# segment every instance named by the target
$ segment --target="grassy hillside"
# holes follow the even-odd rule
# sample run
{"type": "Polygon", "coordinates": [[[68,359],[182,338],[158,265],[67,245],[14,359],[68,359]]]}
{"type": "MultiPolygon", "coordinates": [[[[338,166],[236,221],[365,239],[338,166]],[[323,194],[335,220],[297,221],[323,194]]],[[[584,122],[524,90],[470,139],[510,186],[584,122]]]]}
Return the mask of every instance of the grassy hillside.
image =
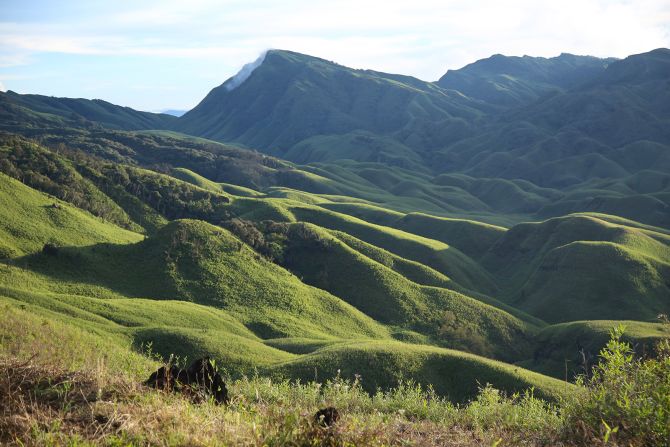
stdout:
{"type": "Polygon", "coordinates": [[[45,244],[63,245],[83,247],[97,243],[124,243],[135,242],[141,239],[140,235],[109,224],[79,209],[67,205],[62,201],[42,194],[5,175],[0,172],[0,218],[2,222],[0,229],[0,258],[11,258],[41,251],[45,244]]]}
{"type": "Polygon", "coordinates": [[[452,127],[457,129],[467,127],[464,119],[475,119],[482,114],[476,102],[468,100],[461,95],[443,91],[433,84],[409,77],[352,69],[318,58],[281,50],[269,50],[261,63],[241,85],[232,88],[231,80],[214,89],[194,108],[178,120],[177,128],[184,132],[222,141],[237,141],[295,161],[332,158],[333,154],[322,149],[332,145],[328,140],[329,136],[336,137],[338,148],[337,158],[351,158],[361,161],[377,161],[383,158],[418,164],[420,159],[405,147],[405,143],[427,147],[434,146],[439,136],[448,136],[452,127]],[[404,134],[392,148],[383,134],[404,134]],[[352,140],[362,139],[367,151],[351,150],[360,147],[359,143],[352,144],[352,140]],[[360,132],[348,135],[343,139],[338,136],[355,130],[360,132]],[[317,142],[308,139],[318,135],[324,137],[317,142]],[[268,92],[259,97],[257,91],[268,92]]]}
{"type": "Polygon", "coordinates": [[[99,99],[94,100],[50,97],[41,95],[23,95],[10,91],[8,92],[0,92],[0,114],[7,120],[6,124],[12,124],[20,115],[23,120],[38,122],[45,119],[54,124],[65,127],[69,125],[86,126],[102,125],[109,128],[129,130],[146,129],[167,129],[176,122],[176,118],[170,115],[136,111],[128,107],[121,107],[99,99]]]}
{"type": "Polygon", "coordinates": [[[668,278],[670,254],[668,235],[650,230],[612,223],[594,216],[574,215],[536,223],[519,225],[509,230],[483,258],[483,265],[496,275],[502,287],[500,298],[512,305],[549,322],[573,321],[581,318],[598,319],[602,318],[652,320],[659,314],[667,312],[670,294],[668,278]]]}
{"type": "MultiPolygon", "coordinates": [[[[446,277],[440,287],[422,286],[406,278],[400,273],[352,248],[361,244],[347,236],[343,242],[316,227],[294,224],[288,231],[289,239],[282,263],[307,283],[328,291],[348,302],[380,322],[412,330],[428,336],[437,344],[463,349],[483,355],[506,359],[523,357],[528,348],[530,336],[528,324],[499,309],[482,303],[454,290],[454,286],[446,277]]],[[[401,271],[410,266],[406,263],[399,266],[401,271]]],[[[394,265],[397,258],[387,253],[394,265]]]]}
{"type": "Polygon", "coordinates": [[[379,388],[385,389],[409,377],[421,383],[431,383],[438,394],[447,396],[454,401],[463,401],[475,394],[482,382],[490,383],[497,387],[512,391],[521,391],[533,387],[545,398],[554,399],[573,390],[570,384],[516,367],[456,351],[421,345],[408,345],[397,342],[371,342],[359,343],[353,342],[326,347],[273,368],[271,372],[312,380],[317,375],[320,380],[335,377],[339,369],[341,377],[350,378],[360,374],[363,387],[372,393],[379,388]]]}
{"type": "Polygon", "coordinates": [[[573,377],[574,375],[588,373],[599,360],[597,355],[608,342],[612,328],[622,324],[625,328],[624,339],[630,343],[637,354],[643,356],[654,355],[654,347],[662,340],[670,337],[670,326],[665,322],[648,323],[636,321],[591,320],[593,321],[577,321],[552,325],[541,330],[536,337],[536,347],[532,360],[520,362],[521,366],[561,379],[573,377]]]}
{"type": "MultiPolygon", "coordinates": [[[[0,181],[0,303],[5,317],[0,323],[0,375],[10,389],[33,394],[31,399],[13,392],[6,415],[13,415],[18,401],[31,402],[30,417],[53,422],[49,427],[14,417],[0,417],[1,441],[28,440],[49,444],[89,438],[81,427],[115,419],[120,411],[128,421],[143,420],[138,426],[120,421],[115,432],[97,431],[110,442],[158,442],[160,435],[180,443],[251,440],[282,445],[288,439],[315,440],[309,417],[319,406],[335,405],[345,413],[341,437],[361,443],[382,437],[368,431],[372,425],[386,434],[394,423],[413,424],[463,430],[475,440],[519,439],[521,431],[534,440],[565,439],[570,413],[586,390],[569,382],[579,373],[594,367],[615,319],[653,320],[657,313],[668,313],[667,275],[669,233],[663,228],[605,214],[576,214],[507,228],[468,219],[403,212],[341,193],[356,182],[331,190],[338,182],[315,173],[217,146],[210,152],[199,142],[192,148],[201,160],[249,160],[248,169],[268,178],[290,172],[324,188],[303,190],[285,186],[246,187],[210,178],[188,168],[144,168],[137,160],[168,149],[172,136],[113,135],[136,149],[128,165],[90,154],[91,134],[84,134],[86,151],[61,147],[56,150],[16,137],[6,137],[2,150],[0,181]],[[191,404],[181,397],[150,392],[139,385],[162,359],[183,363],[206,354],[212,356],[225,374],[233,400],[227,408],[191,404]],[[216,424],[245,434],[204,429],[215,417],[228,422],[216,424]],[[59,404],[47,412],[41,398],[59,404]],[[594,268],[604,257],[610,262],[605,268],[594,268]],[[580,321],[582,313],[602,321],[580,321]],[[85,396],[86,406],[70,396],[85,396]]],[[[667,324],[630,321],[627,337],[642,355],[670,336],[667,324]]],[[[181,149],[192,143],[178,139],[181,149]]]]}
{"type": "MultiPolygon", "coordinates": [[[[247,246],[223,229],[199,221],[174,221],[147,238],[99,220],[60,201],[58,208],[47,208],[68,217],[55,222],[51,236],[57,251],[41,253],[42,241],[24,246],[3,263],[0,278],[0,295],[6,306],[23,308],[36,315],[105,337],[118,347],[133,346],[140,351],[150,345],[154,352],[192,357],[207,353],[214,356],[235,375],[263,367],[269,373],[301,377],[301,365],[311,362],[312,356],[299,363],[297,355],[310,355],[309,345],[335,342],[342,349],[342,340],[375,338],[381,341],[378,347],[401,357],[415,349],[405,343],[391,341],[391,335],[407,339],[398,329],[390,329],[381,324],[389,321],[383,316],[379,324],[335,296],[303,284],[294,276],[259,256],[247,246]],[[296,340],[291,348],[276,337],[296,340]]],[[[11,219],[30,220],[44,212],[43,203],[50,203],[48,197],[2,175],[3,183],[12,187],[14,202],[6,201],[11,218],[3,221],[3,234],[14,234],[11,219]]],[[[500,318],[509,320],[509,337],[523,332],[525,323],[492,308],[488,310],[470,298],[453,293],[454,315],[471,312],[471,318],[492,318],[491,323],[483,323],[478,329],[502,327],[500,318]]],[[[436,384],[441,391],[463,399],[476,391],[476,387],[463,387],[447,381],[436,384]]],[[[415,293],[422,289],[400,275],[368,258],[364,263],[378,266],[385,275],[395,278],[415,293]]],[[[441,299],[437,289],[432,293],[417,294],[417,304],[436,306],[441,299]]],[[[333,369],[324,366],[323,374],[333,374],[336,368],[354,367],[352,363],[327,356],[333,369]]],[[[470,360],[496,378],[496,367],[483,358],[472,356],[470,360]]],[[[373,356],[372,362],[380,368],[389,367],[384,357],[373,356]]],[[[392,386],[400,376],[389,376],[382,386],[392,386]]],[[[366,341],[356,341],[351,349],[354,356],[357,351],[353,346],[365,346],[366,341]]],[[[428,342],[417,334],[413,341],[428,342]]],[[[328,233],[319,230],[323,236],[335,241],[328,233]]],[[[534,382],[528,382],[517,382],[520,388],[534,382]]],[[[553,393],[552,385],[546,385],[547,393],[553,393]]],[[[501,379],[501,386],[513,385],[501,379]]],[[[0,190],[7,197],[9,188],[0,190]]],[[[532,378],[532,373],[520,372],[532,378]]]]}
{"type": "MultiPolygon", "coordinates": [[[[44,148],[18,140],[7,140],[8,171],[43,189],[71,199],[76,191],[77,203],[102,203],[101,196],[111,204],[106,209],[118,210],[118,214],[98,214],[142,231],[156,232],[171,218],[198,218],[217,224],[234,216],[252,220],[305,221],[336,231],[368,245],[367,256],[381,248],[402,261],[397,264],[414,270],[407,279],[427,285],[446,287],[508,311],[516,308],[552,322],[578,318],[582,311],[595,318],[626,318],[629,314],[647,320],[666,310],[667,302],[663,277],[667,269],[667,241],[660,229],[622,219],[618,229],[593,229],[591,225],[570,225],[589,219],[573,217],[565,220],[563,225],[543,225],[544,230],[523,243],[525,229],[534,225],[518,225],[507,231],[503,228],[462,219],[448,219],[413,213],[405,214],[342,196],[307,193],[295,190],[275,188],[263,193],[242,188],[226,193],[223,186],[187,170],[179,170],[174,174],[202,187],[195,188],[166,176],[138,169],[106,164],[90,159],[80,159],[74,165],[44,148]],[[573,273],[572,289],[566,289],[564,274],[578,258],[588,265],[590,258],[608,247],[595,246],[579,251],[585,241],[611,242],[633,251],[620,257],[622,266],[600,271],[601,277],[590,276],[586,267],[583,272],[573,273]],[[57,183],[39,182],[21,172],[46,172],[53,163],[71,171],[68,183],[59,178],[57,183]],[[610,292],[602,284],[618,284],[616,289],[626,291],[623,306],[604,308],[599,304],[602,297],[610,292]],[[543,308],[552,308],[566,290],[579,301],[575,306],[565,301],[565,310],[549,316],[543,308]],[[16,146],[31,157],[17,158],[16,146]],[[416,264],[421,264],[422,274],[416,270],[416,264]],[[635,278],[643,278],[643,288],[635,278]],[[239,192],[248,197],[236,196],[233,192],[239,192]],[[574,246],[560,247],[574,241],[574,246]]],[[[608,218],[600,215],[596,221],[606,223],[608,218]]]]}

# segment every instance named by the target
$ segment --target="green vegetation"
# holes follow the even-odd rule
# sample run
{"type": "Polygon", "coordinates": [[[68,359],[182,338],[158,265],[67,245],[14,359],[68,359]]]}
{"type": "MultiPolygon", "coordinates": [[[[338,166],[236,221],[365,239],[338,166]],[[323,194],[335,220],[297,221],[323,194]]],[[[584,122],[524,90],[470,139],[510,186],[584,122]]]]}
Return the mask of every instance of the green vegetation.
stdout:
{"type": "Polygon", "coordinates": [[[103,102],[0,93],[0,352],[0,389],[10,390],[0,404],[0,444],[261,444],[266,445],[433,444],[668,444],[668,316],[670,312],[670,193],[667,122],[667,49],[616,61],[565,55],[552,59],[495,57],[449,73],[437,84],[402,76],[346,68],[325,60],[274,50],[244,83],[231,90],[221,85],[182,119],[138,112],[103,102]],[[228,408],[194,404],[182,396],[150,392],[137,385],[162,361],[182,362],[209,354],[225,374],[235,397],[228,408]],[[342,425],[324,430],[310,421],[315,409],[332,404],[345,411],[342,425]],[[609,331],[624,322],[626,333],[609,331]]]}
{"type": "MultiPolygon", "coordinates": [[[[0,199],[5,203],[2,248],[6,260],[0,284],[4,296],[67,315],[99,322],[109,329],[107,320],[135,329],[122,331],[138,345],[151,342],[162,355],[213,352],[239,373],[283,363],[299,365],[306,361],[290,355],[318,355],[322,348],[339,346],[343,340],[358,340],[352,346],[363,346],[371,339],[445,347],[512,362],[565,379],[557,352],[574,362],[580,351],[566,339],[550,354],[537,354],[546,341],[546,322],[569,321],[593,312],[594,317],[616,319],[635,317],[649,321],[665,310],[663,286],[668,259],[667,234],[661,229],[605,215],[579,215],[505,228],[468,220],[392,211],[339,195],[324,195],[274,187],[262,192],[241,187],[229,188],[183,168],[169,171],[183,180],[149,170],[108,162],[60,147],[57,152],[17,137],[5,137],[5,171],[34,187],[69,201],[51,199],[3,175],[0,199]],[[187,324],[160,324],[156,316],[139,322],[129,315],[138,312],[127,305],[129,299],[141,299],[147,309],[177,300],[218,309],[247,332],[232,331],[201,317],[190,317],[187,324]],[[574,246],[585,247],[583,256],[599,256],[599,246],[591,241],[621,246],[624,261],[594,275],[586,258],[582,275],[571,268],[572,281],[564,285],[562,271],[545,267],[554,252],[574,246]],[[612,295],[600,287],[612,284],[632,298],[606,310],[599,304],[612,295]],[[654,268],[647,279],[629,264],[635,258],[654,268]],[[566,285],[589,298],[565,303],[566,285]],[[224,333],[239,341],[218,347],[217,340],[224,333]],[[102,313],[96,300],[106,300],[116,310],[102,313]],[[558,283],[551,294],[544,291],[551,280],[558,283]],[[655,302],[649,287],[658,287],[655,302]],[[285,346],[281,339],[294,340],[285,346]],[[119,224],[136,232],[121,230],[119,224]]],[[[434,383],[455,396],[466,397],[475,391],[471,384],[465,392],[434,383]]],[[[568,379],[580,370],[573,364],[568,379]]],[[[565,262],[575,265],[574,255],[565,262]]]]}
{"type": "MultiPolygon", "coordinates": [[[[337,182],[329,188],[350,189],[338,193],[367,199],[404,212],[420,211],[451,217],[467,217],[507,226],[503,214],[513,215],[512,224],[528,218],[544,218],[585,211],[608,213],[664,227],[670,224],[668,220],[668,155],[667,110],[659,105],[668,99],[664,76],[670,64],[670,50],[660,49],[621,60],[563,55],[552,59],[496,55],[448,73],[434,84],[413,78],[365,70],[354,70],[325,60],[287,51],[272,50],[243,84],[229,91],[226,83],[212,90],[200,104],[176,122],[176,129],[219,141],[233,141],[297,163],[310,164],[309,171],[337,182]],[[255,100],[261,91],[265,101],[255,100]]],[[[296,189],[324,192],[302,186],[296,189]]]]}
{"type": "Polygon", "coordinates": [[[10,91],[8,92],[0,92],[0,115],[7,124],[15,124],[18,119],[37,125],[41,121],[46,120],[55,125],[64,127],[73,126],[95,127],[104,126],[109,128],[130,130],[141,129],[166,129],[176,122],[176,118],[170,115],[140,112],[127,107],[118,106],[102,100],[93,100],[50,97],[39,95],[21,95],[10,91]]]}
{"type": "MultiPolygon", "coordinates": [[[[0,305],[6,318],[0,321],[0,385],[5,392],[0,417],[0,440],[3,444],[80,445],[206,444],[299,445],[340,445],[347,444],[384,445],[483,445],[517,444],[532,445],[662,445],[668,442],[668,391],[666,386],[670,370],[667,341],[659,345],[658,358],[634,360],[630,346],[620,341],[621,332],[616,332],[601,353],[603,361],[579,388],[556,381],[559,400],[551,404],[529,391],[507,395],[490,385],[480,385],[475,397],[459,406],[442,397],[431,387],[424,387],[405,379],[389,390],[366,392],[366,378],[385,377],[380,370],[348,380],[341,371],[321,382],[271,379],[254,375],[225,379],[232,399],[228,406],[191,402],[188,397],[150,390],[138,384],[158,365],[152,358],[134,352],[128,340],[79,329],[46,313],[35,314],[32,309],[5,300],[0,305]],[[313,413],[326,406],[336,406],[342,416],[333,428],[321,428],[313,422],[313,413]]],[[[470,377],[465,373],[477,363],[476,357],[434,348],[415,352],[435,363],[422,374],[438,374],[452,368],[456,378],[470,377]]],[[[354,349],[353,359],[366,353],[393,358],[391,365],[417,362],[408,345],[399,354],[383,343],[354,349]]],[[[342,348],[325,349],[323,356],[306,355],[308,366],[344,355],[342,348]]],[[[510,381],[528,381],[507,365],[498,364],[500,370],[510,381]]],[[[537,374],[532,380],[548,381],[537,374]]],[[[389,374],[398,373],[389,366],[389,374]]]]}
{"type": "Polygon", "coordinates": [[[125,243],[138,241],[142,236],[109,224],[83,211],[70,206],[59,200],[50,198],[0,173],[0,217],[2,224],[0,235],[0,258],[11,258],[40,251],[48,243],[60,246],[84,246],[96,243],[125,243]]]}
{"type": "Polygon", "coordinates": [[[519,362],[519,365],[539,372],[559,378],[568,378],[588,372],[598,361],[598,354],[606,345],[610,337],[611,329],[620,325],[625,325],[626,329],[622,339],[633,346],[637,356],[646,357],[654,353],[654,347],[660,342],[670,337],[670,326],[662,321],[650,323],[634,321],[592,320],[556,324],[544,328],[536,336],[536,348],[532,360],[519,362]]]}
{"type": "Polygon", "coordinates": [[[611,222],[595,216],[581,214],[552,219],[538,223],[519,224],[506,232],[483,258],[482,264],[498,277],[503,288],[500,299],[548,322],[560,322],[584,319],[634,319],[651,322],[659,313],[667,313],[668,285],[670,281],[668,236],[664,233],[611,222]]]}
{"type": "Polygon", "coordinates": [[[588,393],[576,394],[573,401],[568,401],[566,408],[566,416],[571,426],[577,427],[582,424],[582,430],[575,429],[577,435],[589,439],[602,434],[606,444],[611,437],[618,443],[633,443],[643,445],[667,445],[670,441],[670,345],[667,339],[657,345],[657,358],[645,359],[635,359],[632,347],[621,339],[626,326],[618,326],[612,330],[610,340],[600,354],[602,362],[593,369],[591,377],[578,381],[587,387],[588,393]]]}

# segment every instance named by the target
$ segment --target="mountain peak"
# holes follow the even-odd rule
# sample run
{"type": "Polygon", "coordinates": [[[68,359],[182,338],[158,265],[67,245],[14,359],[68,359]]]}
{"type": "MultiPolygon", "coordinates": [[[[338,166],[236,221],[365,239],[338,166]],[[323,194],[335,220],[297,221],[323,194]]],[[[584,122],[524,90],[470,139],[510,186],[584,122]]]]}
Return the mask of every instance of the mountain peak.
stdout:
{"type": "Polygon", "coordinates": [[[670,49],[664,48],[659,48],[649,52],[632,55],[609,65],[603,75],[601,81],[609,83],[616,83],[666,80],[670,71],[670,49]]]}
{"type": "Polygon", "coordinates": [[[267,65],[279,70],[284,69],[290,66],[298,66],[313,63],[334,66],[340,66],[337,63],[313,56],[287,50],[279,49],[269,49],[262,52],[256,60],[246,64],[233,76],[224,82],[222,86],[229,92],[235,89],[245,82],[261,65],[267,65]]]}

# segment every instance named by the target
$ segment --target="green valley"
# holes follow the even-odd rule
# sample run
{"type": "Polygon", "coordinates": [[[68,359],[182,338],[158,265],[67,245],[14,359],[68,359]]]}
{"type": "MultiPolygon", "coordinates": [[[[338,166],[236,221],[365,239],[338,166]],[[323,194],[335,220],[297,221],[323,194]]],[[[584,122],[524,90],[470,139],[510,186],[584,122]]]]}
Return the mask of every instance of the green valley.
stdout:
{"type": "MultiPolygon", "coordinates": [[[[630,358],[662,362],[665,354],[652,354],[670,338],[670,88],[670,50],[662,49],[620,60],[568,55],[550,59],[494,56],[448,73],[435,83],[406,76],[347,68],[330,61],[284,50],[270,50],[241,85],[233,77],[211,91],[199,105],[181,117],[137,111],[102,101],[0,92],[0,358],[29,363],[53,351],[52,363],[65,370],[122,371],[122,384],[139,383],[159,363],[211,356],[241,397],[235,403],[280,401],[345,390],[348,408],[390,404],[401,391],[424,401],[422,413],[442,411],[430,421],[471,416],[481,405],[526,405],[549,422],[566,414],[553,405],[577,405],[589,378],[599,378],[601,354],[630,343],[630,358]],[[611,330],[625,324],[624,335],[611,330]]],[[[149,408],[158,404],[133,388],[129,395],[149,408]]]]}

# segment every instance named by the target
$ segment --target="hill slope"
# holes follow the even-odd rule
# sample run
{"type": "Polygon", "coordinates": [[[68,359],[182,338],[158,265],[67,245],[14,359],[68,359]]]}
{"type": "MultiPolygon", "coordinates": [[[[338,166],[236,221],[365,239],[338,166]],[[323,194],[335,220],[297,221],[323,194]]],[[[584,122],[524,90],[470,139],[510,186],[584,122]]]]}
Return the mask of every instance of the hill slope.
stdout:
{"type": "Polygon", "coordinates": [[[231,88],[232,79],[211,91],[201,103],[178,120],[177,128],[184,132],[224,141],[237,141],[298,162],[315,161],[313,148],[337,144],[338,158],[351,158],[361,161],[387,160],[391,163],[421,164],[416,148],[430,148],[443,143],[444,138],[449,138],[451,128],[458,129],[468,128],[466,122],[475,120],[482,114],[477,103],[458,94],[444,91],[433,84],[409,77],[362,70],[355,70],[321,59],[287,51],[271,50],[265,56],[262,62],[241,85],[231,88]],[[337,138],[330,143],[326,137],[310,141],[310,136],[347,135],[337,138]]]}
{"type": "Polygon", "coordinates": [[[440,87],[459,91],[471,97],[506,108],[517,107],[529,104],[544,96],[564,91],[589,81],[600,74],[615,59],[601,59],[593,57],[578,56],[565,53],[553,58],[545,58],[525,56],[521,57],[509,57],[498,54],[478,61],[457,70],[450,70],[436,82],[440,87]]]}
{"type": "Polygon", "coordinates": [[[51,97],[40,95],[23,95],[11,91],[7,92],[0,92],[0,117],[5,121],[5,125],[14,123],[19,115],[22,122],[38,122],[45,119],[56,125],[77,125],[92,126],[96,124],[115,129],[131,130],[148,129],[168,129],[176,122],[176,117],[171,115],[137,111],[128,107],[118,106],[102,100],[97,99],[93,100],[51,97]]]}
{"type": "MultiPolygon", "coordinates": [[[[416,351],[416,359],[411,364],[426,362],[422,369],[431,370],[431,358],[422,354],[431,350],[391,341],[386,328],[332,295],[300,283],[296,277],[263,259],[225,230],[197,221],[174,221],[147,239],[104,222],[93,225],[86,221],[96,219],[58,200],[58,207],[47,207],[55,213],[79,220],[79,224],[70,225],[60,218],[50,234],[45,234],[61,246],[52,251],[40,251],[41,241],[26,247],[23,254],[15,253],[2,262],[0,278],[0,300],[7,305],[24,309],[49,320],[62,321],[86,332],[107,334],[108,340],[121,346],[130,341],[139,349],[149,342],[156,353],[194,356],[207,353],[216,357],[238,375],[260,366],[270,374],[304,377],[305,365],[323,356],[319,350],[299,361],[299,356],[277,348],[284,345],[268,339],[302,339],[303,347],[313,343],[337,343],[338,356],[322,352],[328,363],[318,366],[324,377],[335,374],[335,370],[344,368],[345,374],[359,371],[351,359],[372,350],[368,360],[380,370],[392,367],[386,356],[404,357],[416,351]],[[371,337],[382,342],[376,345],[366,344],[371,337]],[[340,343],[352,339],[357,341],[349,345],[340,343]],[[380,349],[387,354],[382,356],[373,353],[380,349]]],[[[532,385],[553,398],[564,385],[520,369],[491,362],[481,357],[470,356],[468,368],[474,368],[500,387],[512,390],[532,385]]],[[[26,237],[12,229],[12,221],[33,220],[45,208],[38,203],[54,200],[0,174],[0,182],[12,188],[0,189],[0,197],[13,195],[14,201],[6,201],[9,218],[2,221],[3,235],[10,234],[19,239],[26,237]]],[[[474,381],[466,388],[462,383],[445,378],[435,382],[440,391],[460,400],[477,392],[474,381]]],[[[370,383],[386,387],[394,385],[400,376],[371,376],[370,383]]],[[[462,355],[454,352],[434,350],[445,365],[460,361],[462,355]]],[[[432,376],[416,375],[418,381],[437,380],[432,376]]],[[[414,369],[403,369],[408,374],[414,374],[414,369]]],[[[3,236],[3,244],[13,240],[3,236]]]]}

